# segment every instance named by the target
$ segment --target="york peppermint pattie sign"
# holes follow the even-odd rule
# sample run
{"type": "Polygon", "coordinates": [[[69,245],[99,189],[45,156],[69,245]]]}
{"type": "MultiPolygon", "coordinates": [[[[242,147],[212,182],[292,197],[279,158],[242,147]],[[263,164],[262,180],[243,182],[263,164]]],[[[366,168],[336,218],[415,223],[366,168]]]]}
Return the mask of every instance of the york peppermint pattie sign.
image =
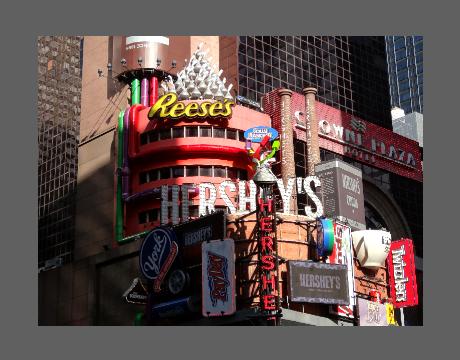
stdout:
{"type": "Polygon", "coordinates": [[[160,292],[160,286],[176,257],[178,250],[174,232],[165,227],[158,227],[147,234],[141,246],[139,257],[140,267],[142,273],[145,277],[154,281],[154,292],[160,292]]]}
{"type": "Polygon", "coordinates": [[[347,265],[343,264],[336,264],[320,263],[309,261],[288,261],[289,294],[291,302],[298,302],[319,303],[332,304],[349,305],[350,302],[348,290],[347,271],[347,265]]]}

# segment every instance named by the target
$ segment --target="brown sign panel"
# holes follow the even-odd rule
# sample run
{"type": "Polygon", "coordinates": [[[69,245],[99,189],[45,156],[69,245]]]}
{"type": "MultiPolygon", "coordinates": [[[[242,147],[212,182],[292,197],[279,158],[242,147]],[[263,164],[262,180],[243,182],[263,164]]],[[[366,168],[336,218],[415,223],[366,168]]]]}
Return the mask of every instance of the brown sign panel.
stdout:
{"type": "Polygon", "coordinates": [[[347,265],[341,264],[336,264],[320,263],[309,261],[288,261],[289,294],[291,302],[302,302],[349,305],[349,300],[347,276],[347,265]]]}
{"type": "Polygon", "coordinates": [[[336,217],[340,220],[349,224],[353,230],[362,230],[366,229],[365,220],[364,198],[363,189],[362,174],[361,170],[337,159],[323,162],[315,166],[316,175],[320,178],[324,210],[327,217],[336,217]]]}

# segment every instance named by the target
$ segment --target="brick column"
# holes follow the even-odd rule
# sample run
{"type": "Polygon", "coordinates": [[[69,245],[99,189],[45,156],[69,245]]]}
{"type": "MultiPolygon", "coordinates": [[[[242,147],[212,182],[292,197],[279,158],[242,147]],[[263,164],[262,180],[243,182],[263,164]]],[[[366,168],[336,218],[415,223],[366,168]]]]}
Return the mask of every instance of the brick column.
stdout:
{"type": "Polygon", "coordinates": [[[315,105],[317,90],[316,88],[304,88],[303,92],[305,96],[306,132],[307,161],[307,171],[310,176],[315,174],[314,166],[320,162],[320,154],[318,134],[318,122],[316,116],[316,112],[315,105]]]}
{"type": "MultiPolygon", "coordinates": [[[[281,173],[283,182],[285,187],[287,186],[288,178],[296,178],[295,171],[294,151],[293,138],[293,131],[291,113],[291,97],[293,93],[291,90],[285,89],[279,89],[278,93],[281,99],[280,105],[281,107],[281,148],[281,173]]],[[[290,214],[297,214],[297,192],[295,188],[293,189],[290,205],[290,214]]]]}

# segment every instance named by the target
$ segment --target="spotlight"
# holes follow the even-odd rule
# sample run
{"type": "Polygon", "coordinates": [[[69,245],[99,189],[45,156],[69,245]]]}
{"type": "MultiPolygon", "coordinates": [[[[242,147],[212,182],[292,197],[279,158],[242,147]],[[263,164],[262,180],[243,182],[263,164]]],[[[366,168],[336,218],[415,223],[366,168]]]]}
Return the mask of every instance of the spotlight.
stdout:
{"type": "Polygon", "coordinates": [[[120,61],[123,66],[126,66],[127,62],[126,59],[122,58],[121,61],[120,61]]]}
{"type": "Polygon", "coordinates": [[[112,64],[109,62],[107,65],[108,72],[111,72],[112,70],[112,64]]]}
{"type": "Polygon", "coordinates": [[[157,67],[159,67],[161,63],[161,59],[157,59],[156,64],[157,62],[157,67]]]}
{"type": "Polygon", "coordinates": [[[139,57],[137,61],[140,67],[141,66],[142,66],[143,59],[141,58],[143,57],[139,57]]]}

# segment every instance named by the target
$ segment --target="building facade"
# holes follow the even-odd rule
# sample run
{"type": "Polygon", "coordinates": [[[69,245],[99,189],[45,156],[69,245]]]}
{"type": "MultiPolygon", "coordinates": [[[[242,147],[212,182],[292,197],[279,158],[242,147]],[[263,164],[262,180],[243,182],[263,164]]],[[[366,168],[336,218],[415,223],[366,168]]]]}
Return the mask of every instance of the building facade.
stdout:
{"type": "Polygon", "coordinates": [[[423,114],[423,36],[385,36],[388,69],[388,73],[391,101],[391,105],[403,109],[406,114],[417,112],[423,114]]]}
{"type": "MultiPolygon", "coordinates": [[[[121,296],[139,271],[139,248],[147,232],[162,224],[174,225],[204,215],[210,208],[200,208],[200,183],[208,184],[205,191],[207,197],[225,181],[233,182],[234,189],[227,198],[239,210],[252,210],[251,199],[239,209],[237,203],[252,196],[248,180],[252,174],[243,132],[249,127],[262,126],[277,127],[275,119],[280,108],[274,105],[273,93],[284,87],[299,93],[306,87],[315,87],[318,92],[313,102],[316,106],[317,126],[322,121],[345,117],[370,123],[366,126],[385,135],[375,149],[367,149],[376,157],[394,158],[391,148],[396,144],[392,133],[383,37],[156,37],[156,55],[127,57],[130,42],[146,37],[85,37],[80,139],[78,155],[78,186],[76,200],[76,234],[73,263],[61,269],[47,272],[39,278],[39,324],[129,324],[146,306],[127,304],[121,296]],[[191,66],[198,76],[204,74],[191,62],[201,41],[205,43],[208,59],[212,57],[217,64],[211,84],[206,82],[200,91],[203,96],[208,89],[213,93],[212,102],[228,95],[236,99],[231,115],[224,119],[215,119],[208,113],[203,118],[161,119],[149,116],[150,108],[173,88],[184,105],[204,102],[199,97],[181,98],[181,85],[191,96],[200,86],[200,82],[179,84],[180,70],[191,66]],[[54,285],[63,282],[68,285],[57,289],[54,285]]],[[[417,256],[422,256],[421,207],[413,206],[422,200],[407,193],[407,188],[422,192],[421,173],[406,155],[398,153],[405,165],[406,173],[376,165],[347,150],[338,138],[341,149],[331,145],[325,133],[321,133],[317,151],[320,160],[340,158],[362,170],[366,204],[366,224],[368,228],[392,230],[396,236],[414,238],[417,256]]],[[[254,235],[256,218],[240,219],[231,214],[227,218],[227,236],[241,242],[235,251],[242,264],[237,268],[238,310],[254,307],[257,291],[253,278],[257,261],[250,249],[258,242],[254,235]],[[250,299],[249,306],[240,305],[250,299]]],[[[297,210],[313,205],[304,194],[298,193],[294,218],[282,214],[278,237],[286,243],[279,248],[281,256],[289,260],[313,257],[306,242],[310,235],[299,227],[298,223],[315,221],[307,214],[297,210]]],[[[290,110],[285,120],[294,128],[292,142],[293,177],[304,178],[312,174],[306,170],[310,155],[302,126],[308,112],[300,94],[294,94],[289,101],[290,110]]],[[[328,306],[289,306],[285,279],[280,292],[286,314],[301,313],[307,319],[302,323],[337,324],[336,318],[331,317],[328,306]]],[[[388,279],[384,267],[374,273],[374,284],[366,279],[366,273],[357,265],[356,291],[364,297],[377,288],[386,300],[388,279]]],[[[219,195],[211,208],[228,209],[228,202],[219,195]]],[[[281,175],[282,158],[278,156],[273,168],[276,175],[281,175]]],[[[235,323],[250,324],[252,318],[243,316],[235,323]]],[[[286,272],[286,266],[281,264],[280,270],[286,272]]]]}
{"type": "Polygon", "coordinates": [[[82,37],[76,36],[71,37],[63,36],[40,36],[37,41],[38,55],[38,100],[37,104],[39,157],[38,162],[38,208],[39,218],[38,241],[38,267],[42,268],[56,266],[71,262],[73,258],[75,231],[75,193],[77,181],[77,146],[79,139],[81,84],[81,65],[82,37]]]}

